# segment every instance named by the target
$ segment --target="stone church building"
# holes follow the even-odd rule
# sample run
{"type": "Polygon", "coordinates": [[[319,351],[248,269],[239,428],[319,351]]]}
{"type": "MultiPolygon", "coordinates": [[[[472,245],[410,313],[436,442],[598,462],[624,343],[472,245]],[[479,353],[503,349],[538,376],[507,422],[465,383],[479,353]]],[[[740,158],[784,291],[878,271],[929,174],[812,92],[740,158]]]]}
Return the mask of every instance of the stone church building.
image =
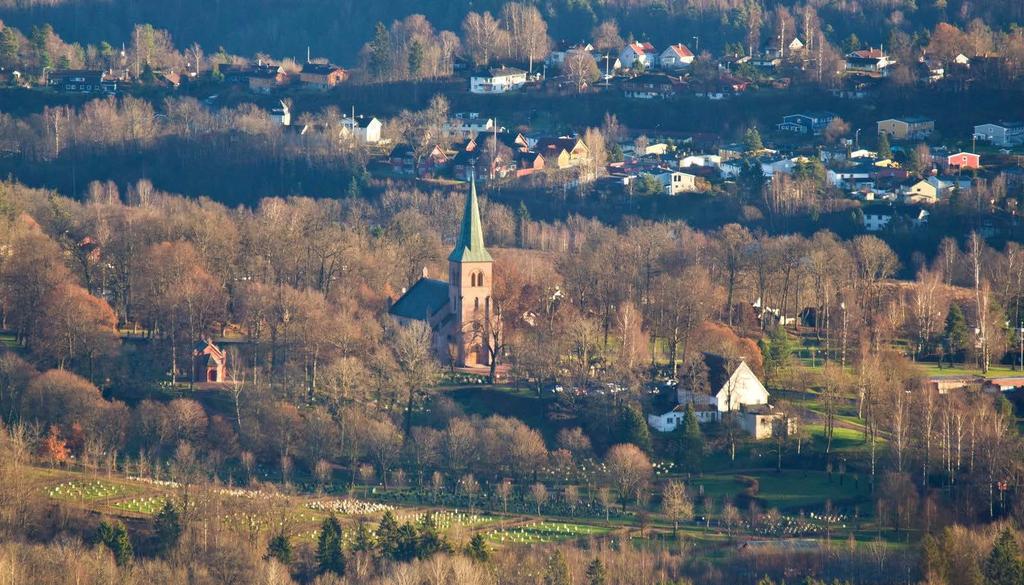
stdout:
{"type": "Polygon", "coordinates": [[[496,316],[491,296],[493,260],[485,247],[475,182],[473,181],[466,202],[459,235],[450,256],[447,281],[428,278],[427,272],[392,305],[389,311],[402,325],[414,321],[424,321],[431,327],[435,352],[442,363],[468,368],[489,366],[491,362],[488,339],[496,316]]]}

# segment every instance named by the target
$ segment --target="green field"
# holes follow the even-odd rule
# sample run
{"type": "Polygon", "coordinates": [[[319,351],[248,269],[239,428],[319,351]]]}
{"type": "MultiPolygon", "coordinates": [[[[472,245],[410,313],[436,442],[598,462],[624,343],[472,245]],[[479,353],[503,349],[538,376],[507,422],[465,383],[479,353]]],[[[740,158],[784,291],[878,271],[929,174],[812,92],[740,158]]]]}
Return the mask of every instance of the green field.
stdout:
{"type": "Polygon", "coordinates": [[[164,496],[146,496],[118,501],[111,504],[111,506],[117,509],[129,512],[139,513],[149,515],[155,515],[163,507],[167,500],[164,496]]]}
{"type": "Polygon", "coordinates": [[[731,473],[709,474],[692,480],[688,486],[696,492],[703,485],[705,495],[717,499],[716,507],[720,507],[723,499],[733,499],[744,491],[748,485],[738,477],[748,477],[758,480],[759,488],[755,498],[763,508],[776,508],[785,513],[796,513],[804,509],[822,509],[827,499],[836,505],[857,502],[867,498],[866,484],[862,482],[859,491],[852,477],[846,477],[842,486],[837,472],[830,483],[827,473],[800,470],[776,472],[772,469],[731,473]]]}
{"type": "Polygon", "coordinates": [[[87,481],[83,480],[75,480],[66,482],[47,488],[47,495],[52,498],[65,501],[95,501],[104,499],[121,497],[140,492],[138,488],[122,484],[98,480],[87,481]]]}
{"type": "Polygon", "coordinates": [[[486,536],[491,542],[509,544],[535,544],[599,536],[606,534],[611,531],[604,527],[582,524],[553,522],[543,521],[510,528],[505,530],[498,529],[487,533],[486,536]]]}

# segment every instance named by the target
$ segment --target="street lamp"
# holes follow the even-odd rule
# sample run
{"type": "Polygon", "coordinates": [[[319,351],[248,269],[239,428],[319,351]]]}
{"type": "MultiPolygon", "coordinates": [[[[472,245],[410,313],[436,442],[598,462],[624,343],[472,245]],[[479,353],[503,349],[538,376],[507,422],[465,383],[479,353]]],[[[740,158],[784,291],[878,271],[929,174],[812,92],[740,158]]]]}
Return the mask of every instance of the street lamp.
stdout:
{"type": "Polygon", "coordinates": [[[693,36],[692,38],[694,39],[695,43],[695,48],[694,52],[695,54],[699,54],[699,36],[693,36]]]}

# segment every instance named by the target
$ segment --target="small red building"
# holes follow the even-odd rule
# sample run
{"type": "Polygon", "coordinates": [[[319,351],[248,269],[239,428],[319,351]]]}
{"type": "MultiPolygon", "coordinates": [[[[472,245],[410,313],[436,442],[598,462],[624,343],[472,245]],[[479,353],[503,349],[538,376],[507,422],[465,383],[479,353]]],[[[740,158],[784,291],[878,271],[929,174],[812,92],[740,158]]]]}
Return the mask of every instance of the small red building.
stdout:
{"type": "Polygon", "coordinates": [[[980,155],[966,152],[960,152],[958,153],[947,156],[946,164],[948,168],[969,169],[980,169],[980,155]]]}
{"type": "Polygon", "coordinates": [[[225,352],[210,340],[206,339],[196,344],[193,350],[194,362],[193,382],[222,382],[226,380],[227,370],[225,352]]]}

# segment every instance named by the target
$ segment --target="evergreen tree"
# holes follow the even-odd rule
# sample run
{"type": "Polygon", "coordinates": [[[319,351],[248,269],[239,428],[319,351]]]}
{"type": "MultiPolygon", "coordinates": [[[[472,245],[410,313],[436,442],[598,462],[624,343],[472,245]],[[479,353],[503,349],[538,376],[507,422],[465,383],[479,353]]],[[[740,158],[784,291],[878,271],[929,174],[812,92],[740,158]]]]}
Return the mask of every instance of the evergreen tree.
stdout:
{"type": "Polygon", "coordinates": [[[478,562],[487,562],[490,557],[490,552],[487,546],[485,537],[480,533],[476,533],[470,540],[466,548],[466,555],[471,559],[478,562]]]}
{"type": "Polygon", "coordinates": [[[360,520],[357,527],[355,536],[352,544],[350,550],[354,552],[368,552],[372,550],[374,546],[373,537],[364,520],[360,520]]]}
{"type": "Polygon", "coordinates": [[[414,79],[418,78],[421,73],[424,57],[424,52],[422,44],[418,41],[414,41],[409,48],[408,61],[408,72],[410,77],[414,79]]]}
{"type": "Polygon", "coordinates": [[[749,201],[757,202],[760,198],[766,182],[766,178],[760,164],[756,161],[747,161],[740,165],[740,171],[737,177],[737,185],[740,191],[740,195],[744,197],[749,201]]]}
{"type": "Polygon", "coordinates": [[[587,567],[586,576],[586,581],[587,585],[605,585],[607,581],[607,572],[603,564],[599,558],[595,558],[587,567]]]}
{"type": "Polygon", "coordinates": [[[394,552],[391,559],[400,562],[407,562],[412,560],[417,557],[419,541],[416,529],[411,523],[405,523],[400,526],[396,533],[394,552]]]}
{"type": "Polygon", "coordinates": [[[118,566],[126,566],[130,564],[133,558],[133,548],[126,527],[120,522],[115,522],[111,524],[105,522],[101,522],[98,529],[98,540],[113,552],[115,560],[118,566]]]}
{"type": "Polygon", "coordinates": [[[987,585],[1024,585],[1024,565],[1021,560],[1020,551],[1012,529],[1006,528],[999,536],[994,544],[992,551],[985,563],[984,570],[985,581],[987,585]]]}
{"type": "Polygon", "coordinates": [[[676,463],[682,470],[692,472],[700,471],[704,452],[704,438],[692,403],[688,403],[684,412],[683,419],[677,430],[678,435],[676,463]]]}
{"type": "Polygon", "coordinates": [[[336,517],[332,515],[322,521],[317,547],[316,558],[320,573],[332,572],[338,575],[343,575],[345,571],[345,562],[342,549],[342,528],[336,517]]]}
{"type": "Polygon", "coordinates": [[[154,531],[157,537],[158,547],[161,552],[166,552],[175,548],[180,538],[182,530],[179,512],[172,502],[168,500],[156,516],[154,522],[154,531]]]}
{"type": "Polygon", "coordinates": [[[451,552],[452,548],[449,542],[438,531],[433,514],[428,513],[423,516],[420,522],[417,530],[416,557],[421,559],[430,557],[437,553],[444,552],[451,552]]]}
{"type": "Polygon", "coordinates": [[[18,56],[20,48],[19,44],[19,40],[13,29],[9,27],[5,27],[0,32],[0,66],[9,67],[13,67],[17,65],[18,56]]]}
{"type": "Polygon", "coordinates": [[[893,155],[892,152],[889,138],[887,133],[884,132],[879,134],[878,138],[877,153],[880,158],[885,159],[891,159],[893,155]]]}
{"type": "Polygon", "coordinates": [[[571,583],[568,566],[561,549],[556,549],[548,561],[543,578],[543,585],[570,585],[571,583]]]}
{"type": "Polygon", "coordinates": [[[376,531],[376,537],[377,547],[379,554],[382,558],[394,558],[397,547],[397,540],[399,527],[395,518],[391,511],[386,511],[381,520],[376,531]]]}
{"type": "Polygon", "coordinates": [[[283,534],[278,534],[269,540],[267,553],[265,559],[274,559],[286,566],[290,564],[292,559],[292,550],[289,538],[283,534]]]}
{"type": "Polygon", "coordinates": [[[369,69],[371,74],[378,80],[385,78],[390,71],[391,44],[388,30],[382,22],[378,22],[375,29],[374,37],[370,44],[369,69]]]}
{"type": "Polygon", "coordinates": [[[627,404],[620,410],[619,431],[619,443],[631,443],[635,445],[645,452],[649,453],[652,448],[652,442],[650,432],[647,424],[639,408],[635,405],[631,404],[627,404]]]}
{"type": "Polygon", "coordinates": [[[751,155],[764,149],[763,141],[758,129],[755,127],[750,127],[745,132],[743,142],[748,152],[746,153],[751,155]]]}
{"type": "Polygon", "coordinates": [[[946,320],[945,329],[945,341],[947,353],[950,354],[950,362],[952,363],[954,354],[958,354],[966,348],[969,336],[969,330],[963,313],[959,305],[953,303],[950,307],[946,320]]]}
{"type": "Polygon", "coordinates": [[[764,366],[766,377],[771,378],[787,365],[794,350],[794,344],[782,325],[780,323],[771,333],[768,338],[762,338],[758,343],[761,350],[764,361],[764,366]]]}

